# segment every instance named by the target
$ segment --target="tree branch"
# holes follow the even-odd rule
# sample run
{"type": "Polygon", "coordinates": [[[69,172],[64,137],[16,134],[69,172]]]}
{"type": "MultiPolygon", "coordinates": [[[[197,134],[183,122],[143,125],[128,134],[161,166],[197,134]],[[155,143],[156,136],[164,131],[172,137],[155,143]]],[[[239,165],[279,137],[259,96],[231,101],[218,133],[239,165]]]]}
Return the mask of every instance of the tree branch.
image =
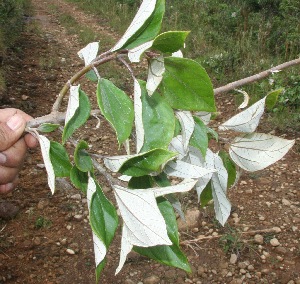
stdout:
{"type": "Polygon", "coordinates": [[[259,73],[243,79],[233,82],[230,83],[224,86],[214,89],[214,95],[218,95],[222,93],[227,92],[247,84],[254,83],[252,82],[258,81],[267,77],[274,73],[292,66],[300,64],[300,58],[294,60],[292,60],[266,70],[259,73]]]}

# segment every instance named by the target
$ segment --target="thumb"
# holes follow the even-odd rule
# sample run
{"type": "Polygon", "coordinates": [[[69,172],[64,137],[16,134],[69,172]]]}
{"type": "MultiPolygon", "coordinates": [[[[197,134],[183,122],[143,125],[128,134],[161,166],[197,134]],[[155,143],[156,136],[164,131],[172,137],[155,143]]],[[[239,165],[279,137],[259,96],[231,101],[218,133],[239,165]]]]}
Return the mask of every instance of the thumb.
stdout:
{"type": "Polygon", "coordinates": [[[3,151],[11,147],[22,135],[26,126],[26,122],[25,119],[19,114],[17,113],[10,117],[9,117],[7,121],[5,122],[0,123],[0,151],[3,151]]]}

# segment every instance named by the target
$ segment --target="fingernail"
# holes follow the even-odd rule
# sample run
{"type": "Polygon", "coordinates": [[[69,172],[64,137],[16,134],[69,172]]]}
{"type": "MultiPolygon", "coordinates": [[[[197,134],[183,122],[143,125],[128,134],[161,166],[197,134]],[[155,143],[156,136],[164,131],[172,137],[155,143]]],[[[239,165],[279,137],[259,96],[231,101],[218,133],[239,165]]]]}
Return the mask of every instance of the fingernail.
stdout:
{"type": "Polygon", "coordinates": [[[21,127],[23,125],[23,121],[21,117],[18,115],[16,114],[10,118],[7,122],[8,123],[6,123],[9,128],[14,131],[21,127]]]}
{"type": "Polygon", "coordinates": [[[7,158],[4,154],[0,153],[0,164],[4,164],[7,160],[7,158]]]}

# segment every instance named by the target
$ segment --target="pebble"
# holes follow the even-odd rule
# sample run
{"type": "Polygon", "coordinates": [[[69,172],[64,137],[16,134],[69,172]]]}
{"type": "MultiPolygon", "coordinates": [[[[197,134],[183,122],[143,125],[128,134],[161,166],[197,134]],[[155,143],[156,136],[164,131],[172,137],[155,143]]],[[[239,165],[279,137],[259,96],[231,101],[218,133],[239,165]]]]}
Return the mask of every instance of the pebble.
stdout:
{"type": "Polygon", "coordinates": [[[66,252],[70,255],[75,255],[75,251],[71,249],[67,248],[69,249],[66,249],[66,252]]]}
{"type": "Polygon", "coordinates": [[[178,227],[179,231],[181,229],[194,228],[198,226],[199,219],[200,213],[201,212],[197,209],[191,209],[186,211],[185,217],[186,221],[185,222],[180,219],[178,219],[178,227]]]}
{"type": "Polygon", "coordinates": [[[135,282],[130,279],[127,278],[124,282],[124,284],[135,284],[135,282]]]}
{"type": "Polygon", "coordinates": [[[290,206],[291,204],[291,202],[284,198],[282,200],[282,204],[286,206],[290,206]]]}
{"type": "Polygon", "coordinates": [[[271,239],[270,242],[271,246],[276,247],[278,247],[280,245],[279,241],[275,238],[271,239]]]}
{"type": "Polygon", "coordinates": [[[143,283],[146,284],[156,284],[160,282],[160,278],[159,277],[155,275],[152,275],[148,277],[143,280],[143,283]]]}
{"type": "Polygon", "coordinates": [[[77,215],[74,215],[74,219],[78,221],[79,221],[83,219],[83,215],[79,214],[75,214],[77,215]]]}
{"type": "Polygon", "coordinates": [[[260,234],[256,234],[254,237],[254,242],[258,244],[263,244],[264,242],[264,237],[261,235],[260,234]]]}
{"type": "Polygon", "coordinates": [[[236,254],[231,254],[230,261],[231,264],[235,264],[237,262],[237,258],[238,259],[236,254]]]}
{"type": "Polygon", "coordinates": [[[70,198],[76,200],[81,200],[81,194],[75,194],[70,197],[70,198]]]}

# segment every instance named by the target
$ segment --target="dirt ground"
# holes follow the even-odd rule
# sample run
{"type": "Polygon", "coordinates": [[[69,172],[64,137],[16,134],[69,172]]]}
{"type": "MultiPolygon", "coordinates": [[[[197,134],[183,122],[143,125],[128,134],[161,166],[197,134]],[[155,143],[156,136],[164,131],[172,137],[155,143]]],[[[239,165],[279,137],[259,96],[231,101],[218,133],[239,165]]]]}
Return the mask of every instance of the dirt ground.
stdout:
{"type": "MultiPolygon", "coordinates": [[[[263,132],[273,131],[276,135],[291,139],[296,139],[296,145],[283,159],[267,169],[253,174],[244,174],[237,185],[230,190],[229,197],[234,208],[227,224],[223,229],[214,220],[211,206],[200,210],[199,218],[193,223],[193,216],[199,216],[196,194],[190,194],[182,198],[184,208],[191,219],[189,228],[184,228],[180,231],[183,248],[192,266],[192,274],[187,274],[181,270],[163,266],[131,252],[122,271],[116,277],[114,273],[119,261],[120,235],[119,231],[109,252],[107,265],[102,275],[100,283],[106,284],[119,283],[131,284],[172,283],[278,283],[300,284],[300,197],[299,132],[286,130],[286,133],[278,133],[269,125],[263,124],[263,132]]],[[[47,178],[39,150],[30,150],[20,177],[20,185],[11,195],[1,196],[1,202],[10,201],[21,209],[13,220],[0,220],[0,283],[4,283],[87,284],[95,282],[94,271],[94,259],[92,237],[88,222],[88,214],[85,196],[63,181],[59,179],[57,192],[52,195],[47,185],[47,178]]],[[[117,37],[110,28],[104,25],[102,20],[84,13],[74,6],[61,0],[33,0],[35,15],[27,19],[28,26],[17,46],[18,52],[12,54],[9,62],[7,95],[9,100],[2,102],[1,108],[14,107],[19,108],[36,117],[49,113],[57,95],[64,84],[83,65],[76,53],[83,47],[77,36],[70,35],[60,24],[58,15],[62,12],[71,14],[82,25],[88,25],[96,31],[98,41],[106,37],[112,39],[117,37]]],[[[97,133],[90,133],[87,128],[81,128],[78,135],[91,143],[95,152],[105,154],[119,154],[113,133],[104,122],[97,133]]],[[[234,109],[234,101],[227,95],[218,97],[218,108],[225,116],[234,109]]],[[[95,91],[95,85],[83,90],[92,95],[95,91]]],[[[111,190],[104,184],[104,190],[108,196],[112,197],[111,190]]],[[[88,124],[93,128],[97,124],[96,120],[91,119],[88,124]]],[[[213,126],[217,126],[222,119],[218,117],[213,126]]]]}

